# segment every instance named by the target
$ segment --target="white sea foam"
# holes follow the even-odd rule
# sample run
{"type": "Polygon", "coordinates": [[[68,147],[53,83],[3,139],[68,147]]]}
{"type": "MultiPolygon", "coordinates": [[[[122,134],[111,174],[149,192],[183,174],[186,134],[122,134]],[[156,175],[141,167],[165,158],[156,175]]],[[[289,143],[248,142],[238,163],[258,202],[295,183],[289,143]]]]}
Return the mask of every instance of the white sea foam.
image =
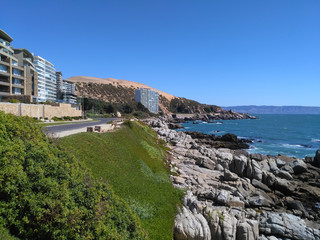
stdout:
{"type": "Polygon", "coordinates": [[[314,142],[320,142],[320,139],[312,138],[311,141],[314,142]]]}
{"type": "Polygon", "coordinates": [[[287,148],[301,148],[305,146],[294,144],[280,144],[283,146],[287,148]]]}

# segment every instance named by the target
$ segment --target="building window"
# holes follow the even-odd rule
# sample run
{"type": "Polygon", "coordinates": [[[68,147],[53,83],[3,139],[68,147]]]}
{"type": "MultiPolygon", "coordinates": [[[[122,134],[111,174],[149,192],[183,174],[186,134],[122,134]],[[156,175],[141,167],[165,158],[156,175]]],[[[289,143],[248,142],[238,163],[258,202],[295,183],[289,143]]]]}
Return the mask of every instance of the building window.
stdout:
{"type": "Polygon", "coordinates": [[[22,89],[18,88],[13,88],[13,92],[12,90],[13,94],[17,95],[21,95],[22,93],[22,89]]]}
{"type": "Polygon", "coordinates": [[[0,71],[2,72],[6,72],[7,74],[8,70],[8,67],[3,65],[0,65],[0,71]]]}
{"type": "Polygon", "coordinates": [[[13,78],[13,84],[20,85],[22,85],[22,80],[15,78],[13,78]]]}
{"type": "Polygon", "coordinates": [[[12,65],[17,66],[18,66],[18,62],[14,60],[12,60],[12,65]]]}
{"type": "Polygon", "coordinates": [[[22,74],[21,70],[15,69],[13,69],[13,74],[18,76],[22,76],[22,74]]]}

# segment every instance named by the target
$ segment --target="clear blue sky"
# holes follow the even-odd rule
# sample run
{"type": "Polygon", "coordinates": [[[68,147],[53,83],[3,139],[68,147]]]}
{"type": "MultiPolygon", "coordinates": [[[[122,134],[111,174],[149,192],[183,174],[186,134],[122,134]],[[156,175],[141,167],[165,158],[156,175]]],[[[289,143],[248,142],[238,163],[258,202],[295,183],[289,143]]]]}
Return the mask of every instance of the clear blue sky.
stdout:
{"type": "Polygon", "coordinates": [[[140,82],[180,97],[185,97],[205,103],[223,106],[255,104],[256,105],[291,105],[320,106],[320,0],[227,0],[122,0],[86,1],[82,0],[44,1],[12,1],[1,2],[0,28],[7,32],[14,40],[11,45],[18,48],[24,48],[51,61],[66,78],[76,75],[123,79],[140,82]]]}

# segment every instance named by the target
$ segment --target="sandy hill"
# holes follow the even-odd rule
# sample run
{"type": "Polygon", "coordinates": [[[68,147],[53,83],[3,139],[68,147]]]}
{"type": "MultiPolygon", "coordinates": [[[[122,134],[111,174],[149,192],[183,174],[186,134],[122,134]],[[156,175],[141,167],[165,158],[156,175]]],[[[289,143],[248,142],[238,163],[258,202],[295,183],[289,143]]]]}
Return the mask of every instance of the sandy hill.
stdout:
{"type": "Polygon", "coordinates": [[[221,112],[222,110],[219,106],[211,105],[201,104],[195,101],[180,97],[176,97],[172,95],[146,85],[141,83],[130,81],[111,78],[101,78],[82,76],[75,76],[67,79],[67,81],[75,83],[77,96],[81,98],[97,99],[108,103],[127,104],[132,104],[135,100],[135,89],[140,88],[147,88],[155,90],[159,93],[159,106],[163,113],[170,113],[168,112],[177,113],[210,113],[221,112]]]}
{"type": "Polygon", "coordinates": [[[67,81],[73,82],[76,83],[87,83],[106,84],[110,84],[116,87],[120,85],[127,88],[135,88],[133,89],[140,88],[148,88],[156,91],[161,95],[170,101],[174,98],[175,98],[175,96],[153,88],[144,84],[132,81],[110,78],[101,78],[82,76],[75,76],[67,79],[67,81]]]}

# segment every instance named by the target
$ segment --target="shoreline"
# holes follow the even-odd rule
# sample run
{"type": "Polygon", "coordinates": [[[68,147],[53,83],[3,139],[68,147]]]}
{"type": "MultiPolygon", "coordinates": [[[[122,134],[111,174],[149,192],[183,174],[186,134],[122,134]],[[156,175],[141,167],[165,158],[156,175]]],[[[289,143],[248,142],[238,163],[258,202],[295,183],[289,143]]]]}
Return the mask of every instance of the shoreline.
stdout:
{"type": "Polygon", "coordinates": [[[317,206],[320,196],[320,164],[320,150],[318,156],[306,162],[301,159],[278,156],[274,157],[258,154],[250,154],[244,150],[232,150],[225,148],[216,149],[197,142],[184,132],[168,129],[168,119],[159,118],[146,121],[170,147],[171,179],[175,187],[187,189],[182,208],[176,218],[175,225],[175,239],[259,239],[268,240],[281,238],[300,239],[320,239],[320,210],[317,206]]]}
{"type": "Polygon", "coordinates": [[[211,123],[201,122],[188,122],[180,124],[180,126],[185,128],[180,131],[196,131],[208,134],[212,134],[219,136],[229,133],[235,134],[241,139],[250,140],[250,153],[260,153],[266,155],[272,155],[277,156],[278,154],[301,158],[309,157],[313,157],[316,150],[320,148],[320,136],[317,130],[317,123],[320,119],[319,116],[296,116],[280,115],[282,116],[258,115],[259,119],[255,120],[248,119],[236,121],[219,120],[211,123]]]}

